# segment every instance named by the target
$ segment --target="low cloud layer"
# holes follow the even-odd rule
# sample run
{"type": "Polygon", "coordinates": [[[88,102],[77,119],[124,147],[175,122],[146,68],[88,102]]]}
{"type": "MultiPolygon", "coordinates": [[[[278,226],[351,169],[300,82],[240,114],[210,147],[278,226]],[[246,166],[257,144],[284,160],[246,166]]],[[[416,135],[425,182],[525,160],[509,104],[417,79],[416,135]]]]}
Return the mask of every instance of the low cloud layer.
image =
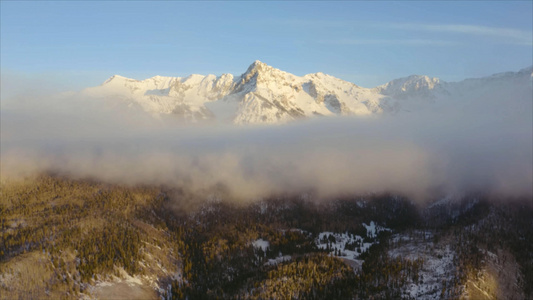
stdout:
{"type": "Polygon", "coordinates": [[[402,194],[423,201],[444,193],[459,192],[478,192],[507,197],[533,197],[533,161],[532,100],[527,98],[503,109],[495,105],[479,110],[477,105],[450,108],[421,114],[408,113],[361,118],[318,118],[285,125],[261,127],[238,127],[226,125],[186,125],[164,120],[154,119],[142,112],[116,104],[103,103],[93,99],[81,99],[66,93],[60,97],[26,97],[2,104],[1,121],[1,173],[3,178],[50,171],[78,178],[94,178],[108,182],[126,184],[150,184],[183,187],[198,193],[222,188],[238,199],[251,200],[279,193],[315,192],[320,199],[338,195],[389,192],[402,194]]]}

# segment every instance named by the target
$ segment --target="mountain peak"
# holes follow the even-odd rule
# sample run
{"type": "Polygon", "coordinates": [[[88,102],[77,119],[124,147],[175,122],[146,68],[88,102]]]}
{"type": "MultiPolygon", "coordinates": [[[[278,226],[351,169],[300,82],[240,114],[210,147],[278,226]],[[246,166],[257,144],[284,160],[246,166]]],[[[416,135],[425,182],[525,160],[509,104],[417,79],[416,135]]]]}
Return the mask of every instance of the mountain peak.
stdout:
{"type": "Polygon", "coordinates": [[[525,68],[524,68],[518,71],[520,72],[517,73],[527,73],[531,74],[531,77],[533,77],[533,65],[530,66],[525,68]]]}
{"type": "Polygon", "coordinates": [[[405,85],[418,85],[422,83],[425,84],[432,84],[439,83],[441,79],[434,77],[429,77],[425,75],[411,75],[409,76],[393,80],[389,83],[405,85]]]}
{"type": "Polygon", "coordinates": [[[378,90],[385,95],[392,95],[397,96],[402,94],[404,95],[408,94],[412,95],[417,94],[426,95],[423,93],[426,93],[440,85],[442,83],[440,79],[433,77],[429,77],[425,75],[411,75],[409,76],[393,80],[383,85],[377,87],[378,90]]]}
{"type": "Polygon", "coordinates": [[[250,65],[267,65],[259,60],[256,60],[250,65]]]}
{"type": "Polygon", "coordinates": [[[133,80],[116,74],[112,76],[105,81],[104,82],[102,85],[109,84],[107,83],[118,81],[133,80]]]}
{"type": "Polygon", "coordinates": [[[246,72],[241,75],[242,83],[245,83],[251,81],[249,80],[258,79],[263,80],[270,77],[273,73],[283,72],[282,71],[274,68],[258,60],[256,60],[249,66],[246,72]]]}
{"type": "Polygon", "coordinates": [[[252,74],[252,76],[256,73],[258,73],[270,67],[271,68],[273,68],[262,62],[258,60],[256,60],[249,66],[247,70],[244,74],[252,74]]]}

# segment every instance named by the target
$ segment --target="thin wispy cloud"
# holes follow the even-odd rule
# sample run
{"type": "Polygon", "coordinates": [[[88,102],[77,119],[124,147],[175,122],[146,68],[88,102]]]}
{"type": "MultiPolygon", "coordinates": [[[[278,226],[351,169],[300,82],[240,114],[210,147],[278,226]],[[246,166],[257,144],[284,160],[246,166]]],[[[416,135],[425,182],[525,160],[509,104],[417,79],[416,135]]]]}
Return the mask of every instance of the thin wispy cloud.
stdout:
{"type": "Polygon", "coordinates": [[[337,28],[338,27],[345,27],[352,26],[355,24],[353,21],[335,20],[308,19],[296,19],[291,18],[287,19],[272,19],[268,20],[269,23],[276,24],[282,24],[285,26],[299,27],[308,28],[316,28],[333,27],[337,28]]]}
{"type": "Polygon", "coordinates": [[[339,39],[335,40],[323,40],[317,41],[321,44],[338,45],[390,45],[413,46],[453,46],[459,44],[456,42],[443,40],[421,39],[339,39]]]}
{"type": "MultiPolygon", "coordinates": [[[[511,44],[518,45],[533,46],[533,31],[503,27],[494,27],[478,25],[464,24],[439,24],[417,23],[400,23],[368,22],[345,20],[331,21],[333,20],[307,20],[293,19],[281,21],[290,26],[316,28],[342,28],[347,29],[360,28],[368,28],[368,30],[383,29],[390,31],[419,32],[433,33],[454,34],[468,36],[492,38],[493,43],[511,44]]],[[[417,46],[431,45],[446,46],[458,45],[462,43],[456,41],[439,39],[427,39],[423,38],[415,39],[370,39],[344,38],[346,39],[328,40],[321,40],[320,43],[325,44],[352,45],[394,45],[417,46]]]]}
{"type": "Polygon", "coordinates": [[[475,25],[455,24],[427,24],[405,23],[391,23],[386,25],[388,27],[392,29],[399,29],[415,31],[442,32],[440,33],[454,33],[468,35],[492,37],[498,40],[498,42],[502,42],[523,45],[533,45],[533,32],[529,31],[511,28],[493,27],[475,25]]]}

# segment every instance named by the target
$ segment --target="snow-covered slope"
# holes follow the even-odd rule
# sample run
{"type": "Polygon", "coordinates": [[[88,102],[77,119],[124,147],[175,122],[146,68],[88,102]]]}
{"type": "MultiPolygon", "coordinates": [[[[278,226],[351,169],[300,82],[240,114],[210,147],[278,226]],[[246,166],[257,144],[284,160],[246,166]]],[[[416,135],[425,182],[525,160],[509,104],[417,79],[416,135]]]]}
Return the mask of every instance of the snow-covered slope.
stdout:
{"type": "Polygon", "coordinates": [[[256,123],[282,123],[302,118],[315,116],[354,115],[360,116],[385,113],[410,112],[432,108],[435,103],[458,103],[468,99],[477,99],[500,92],[501,96],[520,90],[519,98],[530,101],[532,67],[516,72],[509,72],[478,79],[470,79],[455,83],[448,83],[435,78],[415,75],[394,80],[388,83],[371,89],[360,87],[352,83],[321,73],[310,74],[300,77],[272,67],[260,61],[254,61],[241,76],[235,77],[230,74],[224,74],[218,77],[214,75],[191,75],[185,78],[157,76],[140,81],[114,75],[100,86],[86,89],[81,93],[93,97],[120,99],[131,105],[138,105],[145,111],[157,116],[164,115],[171,115],[190,121],[198,121],[208,119],[239,124],[256,123]]]}
{"type": "Polygon", "coordinates": [[[217,100],[223,97],[231,91],[234,86],[234,79],[232,74],[224,74],[218,77],[211,75],[206,76],[194,74],[184,78],[178,77],[167,77],[157,76],[140,81],[123,77],[118,75],[113,76],[107,80],[100,86],[86,89],[82,91],[83,94],[93,97],[113,98],[126,101],[133,105],[138,105],[144,110],[154,115],[168,114],[172,114],[190,121],[196,121],[213,118],[213,114],[203,105],[207,102],[217,100]]]}

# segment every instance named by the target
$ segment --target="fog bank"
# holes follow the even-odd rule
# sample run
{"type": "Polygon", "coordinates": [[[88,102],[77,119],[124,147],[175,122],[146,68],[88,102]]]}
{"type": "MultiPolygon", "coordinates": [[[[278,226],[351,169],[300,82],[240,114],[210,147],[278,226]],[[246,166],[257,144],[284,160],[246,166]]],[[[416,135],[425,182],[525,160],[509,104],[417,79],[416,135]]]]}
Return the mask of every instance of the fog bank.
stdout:
{"type": "Polygon", "coordinates": [[[1,114],[1,177],[24,176],[40,172],[51,171],[76,178],[92,178],[112,183],[129,184],[149,184],[182,187],[199,193],[222,187],[235,198],[249,201],[274,194],[312,191],[322,198],[343,194],[356,194],[388,192],[401,194],[423,201],[440,193],[463,192],[478,192],[507,197],[533,197],[533,143],[531,99],[523,99],[506,108],[505,113],[498,107],[450,107],[432,112],[383,115],[364,118],[319,118],[276,126],[235,126],[215,124],[193,125],[180,124],[166,119],[157,119],[120,103],[101,102],[94,99],[79,99],[73,93],[50,97],[28,96],[3,103],[1,114]]]}

